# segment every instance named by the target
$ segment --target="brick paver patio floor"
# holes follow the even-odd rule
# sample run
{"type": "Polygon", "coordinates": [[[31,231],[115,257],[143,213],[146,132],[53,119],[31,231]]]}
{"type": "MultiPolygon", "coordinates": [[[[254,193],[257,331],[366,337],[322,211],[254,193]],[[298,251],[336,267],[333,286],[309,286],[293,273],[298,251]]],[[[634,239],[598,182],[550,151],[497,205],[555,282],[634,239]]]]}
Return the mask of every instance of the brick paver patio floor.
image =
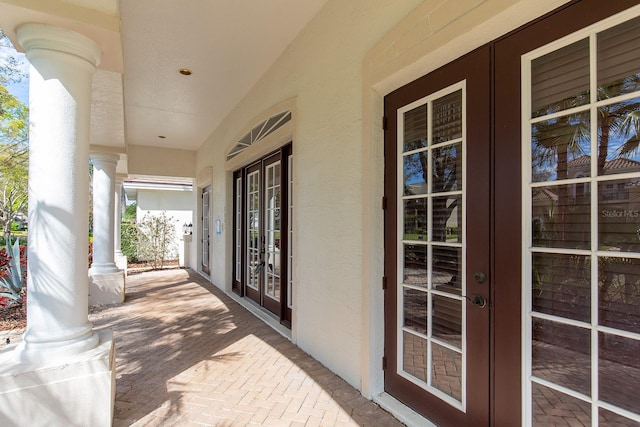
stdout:
{"type": "Polygon", "coordinates": [[[93,310],[90,318],[96,329],[113,329],[116,342],[117,376],[114,426],[197,425],[228,426],[262,425],[267,426],[402,426],[398,421],[279,334],[192,271],[177,269],[130,275],[127,280],[127,297],[124,304],[93,310]]]}

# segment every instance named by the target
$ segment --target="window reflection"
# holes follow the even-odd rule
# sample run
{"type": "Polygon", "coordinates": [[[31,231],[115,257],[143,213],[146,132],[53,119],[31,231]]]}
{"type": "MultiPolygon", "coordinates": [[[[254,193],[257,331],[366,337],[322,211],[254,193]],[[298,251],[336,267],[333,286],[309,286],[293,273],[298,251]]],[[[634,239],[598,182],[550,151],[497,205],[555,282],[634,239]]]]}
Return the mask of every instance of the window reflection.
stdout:
{"type": "Polygon", "coordinates": [[[585,190],[584,184],[579,184],[538,187],[532,189],[532,238],[534,246],[545,247],[586,249],[590,248],[591,241],[590,222],[590,195],[585,190]]]}
{"type": "Polygon", "coordinates": [[[529,146],[531,157],[530,211],[532,248],[529,252],[531,269],[530,298],[527,302],[531,304],[531,388],[533,425],[593,425],[640,426],[638,422],[626,417],[627,410],[637,418],[640,389],[640,257],[640,86],[640,16],[607,28],[594,29],[588,36],[531,60],[530,141],[525,141],[529,146]],[[568,396],[563,388],[585,395],[584,399],[568,396]],[[597,413],[598,420],[589,419],[597,413]]]}
{"type": "Polygon", "coordinates": [[[590,132],[589,111],[583,113],[560,117],[532,124],[531,130],[532,134],[532,178],[533,182],[553,181],[579,177],[590,177],[590,132]]]}
{"type": "Polygon", "coordinates": [[[458,143],[437,148],[433,150],[432,188],[432,193],[462,190],[462,167],[461,163],[462,157],[462,145],[458,143]]]}
{"type": "Polygon", "coordinates": [[[408,328],[425,335],[427,334],[427,293],[423,291],[412,289],[404,289],[403,293],[404,321],[404,327],[408,328]]]}
{"type": "Polygon", "coordinates": [[[613,257],[599,257],[598,261],[599,277],[598,289],[599,307],[599,324],[631,332],[640,333],[640,259],[613,257]]]}
{"type": "Polygon", "coordinates": [[[418,199],[410,199],[404,201],[404,240],[410,240],[427,241],[428,218],[427,203],[427,198],[422,198],[418,199]]]}
{"type": "Polygon", "coordinates": [[[404,245],[404,254],[403,283],[416,286],[426,287],[428,283],[427,264],[427,246],[423,245],[404,245]]]}
{"type": "Polygon", "coordinates": [[[591,267],[590,258],[585,256],[554,254],[537,253],[533,254],[532,283],[532,309],[537,312],[588,322],[591,318],[591,267]]]}
{"type": "Polygon", "coordinates": [[[532,92],[532,117],[538,117],[589,103],[589,39],[584,39],[533,60],[531,68],[532,92]]]}
{"type": "Polygon", "coordinates": [[[404,174],[404,196],[418,195],[427,193],[428,156],[428,152],[422,152],[404,156],[404,164],[403,168],[404,174]]]}
{"type": "Polygon", "coordinates": [[[433,101],[433,132],[432,139],[434,144],[448,141],[462,137],[462,91],[459,90],[433,101]]]}
{"type": "Polygon", "coordinates": [[[404,114],[404,146],[403,151],[406,152],[416,150],[427,146],[427,105],[425,104],[409,111],[404,114]]]}
{"type": "Polygon", "coordinates": [[[640,177],[623,180],[604,181],[598,184],[598,225],[599,249],[630,252],[640,252],[640,177]]]}

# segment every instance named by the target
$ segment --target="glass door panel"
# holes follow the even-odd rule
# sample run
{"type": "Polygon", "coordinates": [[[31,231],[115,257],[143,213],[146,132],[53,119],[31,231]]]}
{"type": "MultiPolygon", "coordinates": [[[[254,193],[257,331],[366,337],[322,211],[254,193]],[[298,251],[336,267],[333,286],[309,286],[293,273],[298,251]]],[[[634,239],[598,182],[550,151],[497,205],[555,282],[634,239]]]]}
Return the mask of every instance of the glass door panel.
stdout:
{"type": "Polygon", "coordinates": [[[637,397],[640,393],[640,277],[640,69],[640,56],[636,48],[640,39],[640,18],[627,15],[595,25],[577,35],[572,35],[524,56],[523,80],[531,89],[531,97],[523,97],[523,147],[529,167],[523,167],[525,219],[523,264],[529,271],[524,280],[524,321],[526,393],[524,400],[525,425],[554,425],[560,422],[593,426],[618,425],[625,426],[640,425],[640,410],[637,397]]]}
{"type": "Polygon", "coordinates": [[[465,405],[463,389],[464,383],[463,369],[454,374],[450,367],[462,368],[466,357],[463,351],[464,319],[463,301],[464,288],[462,284],[464,234],[458,239],[459,224],[464,222],[464,201],[463,168],[464,161],[463,110],[464,82],[418,101],[420,106],[413,104],[398,111],[400,127],[398,134],[411,139],[401,139],[398,143],[405,151],[398,159],[403,178],[399,192],[404,196],[398,200],[398,208],[404,223],[400,224],[398,250],[400,257],[399,282],[403,284],[398,289],[403,317],[401,339],[406,342],[398,346],[399,360],[410,361],[400,374],[424,389],[439,396],[454,406],[463,409],[465,405]],[[423,348],[424,368],[416,371],[415,348],[423,348]],[[402,353],[411,348],[409,358],[402,353]],[[424,114],[420,120],[418,113],[424,114]]]}
{"type": "Polygon", "coordinates": [[[261,215],[260,206],[261,202],[260,171],[258,170],[248,173],[246,179],[247,183],[246,194],[246,215],[247,221],[246,226],[247,230],[246,255],[246,269],[246,286],[256,291],[260,289],[260,279],[263,261],[261,252],[262,240],[260,219],[261,215]]]}
{"type": "Polygon", "coordinates": [[[279,161],[275,163],[267,165],[265,169],[266,179],[266,199],[265,203],[266,213],[265,224],[266,246],[266,264],[264,269],[266,286],[265,295],[275,300],[279,301],[280,297],[280,255],[281,233],[281,194],[280,189],[281,175],[280,170],[281,166],[279,161]]]}
{"type": "Polygon", "coordinates": [[[202,190],[201,199],[202,218],[201,247],[201,268],[204,273],[210,274],[209,261],[210,263],[210,255],[209,251],[210,245],[209,241],[210,237],[210,193],[211,187],[207,186],[202,190]]]}

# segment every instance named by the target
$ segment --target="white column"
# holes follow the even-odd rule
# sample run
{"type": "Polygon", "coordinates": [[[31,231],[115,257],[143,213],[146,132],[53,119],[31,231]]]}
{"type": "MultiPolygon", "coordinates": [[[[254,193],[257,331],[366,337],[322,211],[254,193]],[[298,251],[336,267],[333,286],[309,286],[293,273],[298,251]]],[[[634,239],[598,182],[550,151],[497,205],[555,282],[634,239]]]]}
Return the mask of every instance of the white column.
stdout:
{"type": "Polygon", "coordinates": [[[18,349],[22,361],[43,361],[77,354],[98,346],[99,338],[88,321],[88,176],[91,81],[101,56],[100,49],[87,37],[65,29],[42,24],[28,23],[17,28],[18,40],[25,50],[31,64],[30,79],[29,203],[27,328],[22,343],[18,349]]]}
{"type": "Polygon", "coordinates": [[[122,190],[124,179],[122,176],[116,176],[115,184],[114,201],[115,213],[114,236],[115,254],[116,258],[123,255],[121,248],[121,233],[122,211],[122,190]]]}
{"type": "Polygon", "coordinates": [[[114,230],[115,218],[114,200],[116,169],[119,155],[107,153],[91,153],[90,157],[93,164],[93,261],[90,272],[92,275],[114,273],[119,271],[114,260],[114,230]]]}
{"type": "Polygon", "coordinates": [[[125,175],[117,175],[115,183],[115,192],[114,196],[115,212],[114,238],[115,250],[115,260],[116,266],[124,272],[125,278],[127,274],[127,257],[122,253],[121,246],[121,233],[122,211],[122,191],[125,175]]]}

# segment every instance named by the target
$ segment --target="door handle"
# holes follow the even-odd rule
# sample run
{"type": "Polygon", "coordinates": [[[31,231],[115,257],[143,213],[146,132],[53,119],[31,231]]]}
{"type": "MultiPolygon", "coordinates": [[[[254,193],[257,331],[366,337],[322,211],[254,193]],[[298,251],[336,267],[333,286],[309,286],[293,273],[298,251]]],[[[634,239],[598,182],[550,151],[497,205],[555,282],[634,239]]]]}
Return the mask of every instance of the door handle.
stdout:
{"type": "Polygon", "coordinates": [[[479,308],[483,308],[487,305],[487,300],[481,295],[475,295],[474,297],[464,296],[463,297],[470,303],[479,307],[479,308]]]}

